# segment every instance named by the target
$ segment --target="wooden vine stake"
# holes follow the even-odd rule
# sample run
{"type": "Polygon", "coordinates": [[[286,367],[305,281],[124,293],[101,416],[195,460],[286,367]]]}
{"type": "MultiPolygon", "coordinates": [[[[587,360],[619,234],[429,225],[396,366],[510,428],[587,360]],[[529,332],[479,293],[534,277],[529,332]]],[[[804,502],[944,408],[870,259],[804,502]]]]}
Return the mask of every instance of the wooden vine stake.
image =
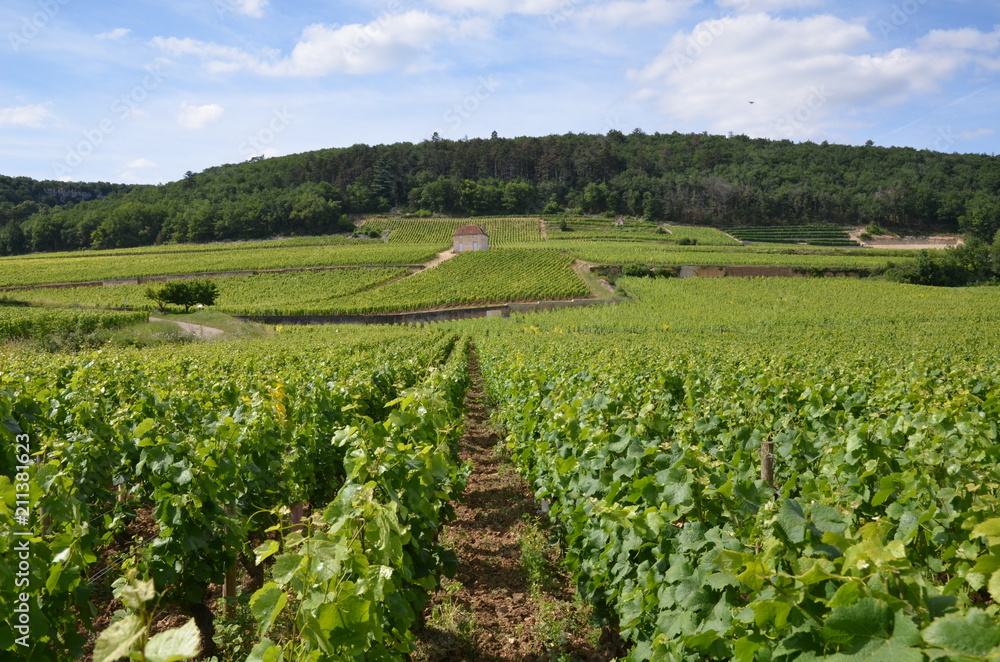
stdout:
{"type": "MultiPolygon", "coordinates": [[[[234,616],[237,593],[237,568],[238,558],[226,572],[223,589],[224,607],[224,615],[228,620],[234,616]]],[[[225,508],[227,514],[232,514],[233,511],[229,507],[225,508]]]]}
{"type": "Polygon", "coordinates": [[[769,484],[774,489],[774,464],[773,441],[769,439],[764,439],[761,444],[761,479],[769,484]]]}
{"type": "Polygon", "coordinates": [[[224,613],[226,618],[229,619],[233,617],[235,608],[235,601],[237,594],[237,568],[235,562],[229,569],[226,574],[224,586],[224,613]]]}
{"type": "Polygon", "coordinates": [[[302,532],[304,528],[302,522],[306,505],[304,502],[297,502],[290,507],[290,533],[302,532]]]}

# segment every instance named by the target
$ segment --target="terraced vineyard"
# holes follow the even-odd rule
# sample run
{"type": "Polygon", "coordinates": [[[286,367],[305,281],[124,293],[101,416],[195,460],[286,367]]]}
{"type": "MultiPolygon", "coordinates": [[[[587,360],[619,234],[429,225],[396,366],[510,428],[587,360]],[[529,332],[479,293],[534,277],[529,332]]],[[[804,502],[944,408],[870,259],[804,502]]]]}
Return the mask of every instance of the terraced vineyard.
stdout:
{"type": "Polygon", "coordinates": [[[114,329],[145,321],[146,315],[139,313],[104,311],[53,309],[0,305],[0,340],[39,338],[55,334],[70,333],[88,333],[100,329],[114,329]]]}
{"type": "MultiPolygon", "coordinates": [[[[467,478],[458,451],[474,346],[496,426],[506,439],[494,456],[509,457],[546,509],[576,591],[625,642],[628,660],[722,661],[1000,660],[1000,288],[925,288],[862,279],[621,279],[616,284],[631,300],[617,305],[411,327],[269,328],[264,337],[178,343],[141,350],[108,345],[81,353],[38,351],[13,342],[0,347],[0,607],[0,650],[6,658],[54,662],[85,658],[265,660],[405,660],[413,651],[416,630],[428,597],[458,563],[440,535],[467,478]],[[31,637],[18,644],[22,618],[31,624],[31,637]]],[[[219,280],[227,310],[252,313],[368,313],[588,295],[572,267],[576,256],[611,264],[774,264],[821,269],[876,268],[897,254],[828,249],[674,246],[652,241],[529,241],[519,247],[464,253],[407,278],[400,267],[259,275],[219,280]]],[[[102,274],[215,265],[433,255],[449,220],[391,219],[420,243],[261,247],[154,254],[37,257],[0,261],[0,275],[25,280],[69,273],[94,281],[102,274]]],[[[26,337],[122,326],[145,319],[145,313],[0,307],[0,337],[26,337]]],[[[122,303],[144,286],[8,292],[73,303],[122,303]]],[[[531,235],[530,218],[496,231],[505,243],[531,235]]],[[[548,660],[567,655],[553,635],[548,660]]],[[[550,630],[564,622],[551,613],[538,619],[550,630]]]]}
{"type": "MultiPolygon", "coordinates": [[[[293,272],[217,278],[212,280],[219,287],[219,298],[214,308],[231,314],[256,315],[307,314],[311,311],[330,309],[341,298],[407,275],[407,270],[399,268],[383,268],[373,269],[355,268],[333,270],[293,272]]],[[[115,285],[117,286],[43,289],[9,292],[7,298],[52,305],[77,305],[114,308],[125,307],[141,310],[151,310],[156,306],[145,294],[148,285],[115,285]]]]}
{"type": "Polygon", "coordinates": [[[849,237],[850,228],[816,225],[805,225],[801,226],[769,226],[732,228],[727,232],[738,239],[746,241],[774,243],[802,243],[819,246],[860,246],[857,242],[849,237]]]}
{"type": "Polygon", "coordinates": [[[452,233],[461,226],[471,223],[479,224],[489,235],[491,247],[502,248],[517,243],[537,242],[542,240],[539,218],[501,217],[494,218],[490,217],[460,220],[445,218],[409,218],[375,217],[366,220],[363,227],[377,229],[388,233],[388,244],[410,244],[417,243],[438,245],[443,249],[452,246],[452,233]]]}
{"type": "Polygon", "coordinates": [[[463,253],[431,269],[376,289],[343,298],[329,307],[315,309],[311,312],[344,313],[359,314],[470,305],[500,302],[566,299],[589,296],[589,289],[572,270],[573,258],[553,250],[492,249],[488,251],[463,253]]]}
{"type": "Polygon", "coordinates": [[[895,257],[895,255],[871,254],[862,251],[836,254],[759,252],[752,250],[714,250],[702,246],[683,247],[633,241],[607,242],[561,241],[558,247],[583,260],[597,264],[624,265],[638,263],[654,266],[682,266],[686,265],[719,266],[784,266],[806,270],[816,269],[825,270],[873,270],[890,263],[903,264],[911,261],[913,257],[895,257]]]}
{"type": "Polygon", "coordinates": [[[251,247],[239,244],[239,248],[205,251],[183,251],[179,253],[140,253],[123,258],[114,254],[61,254],[0,258],[0,287],[21,286],[49,283],[70,283],[117,279],[127,279],[160,275],[293,268],[304,267],[373,265],[384,266],[421,264],[434,257],[439,247],[424,244],[390,245],[366,241],[361,243],[326,245],[251,247]]]}
{"type": "Polygon", "coordinates": [[[717,229],[705,227],[683,226],[661,226],[655,223],[632,220],[625,221],[619,224],[613,219],[581,218],[562,219],[551,217],[547,219],[548,239],[560,241],[573,240],[625,240],[630,241],[643,240],[674,243],[686,240],[702,245],[736,246],[740,243],[717,229]],[[561,229],[561,224],[565,222],[566,230],[561,229]]]}

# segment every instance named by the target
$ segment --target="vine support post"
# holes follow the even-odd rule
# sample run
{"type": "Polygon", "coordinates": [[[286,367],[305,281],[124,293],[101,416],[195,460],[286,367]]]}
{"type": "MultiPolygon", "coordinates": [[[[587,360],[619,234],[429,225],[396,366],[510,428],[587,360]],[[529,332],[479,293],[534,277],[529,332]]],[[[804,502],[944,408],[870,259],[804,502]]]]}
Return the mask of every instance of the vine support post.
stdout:
{"type": "Polygon", "coordinates": [[[304,527],[302,523],[306,504],[303,502],[298,502],[291,505],[290,510],[290,531],[291,533],[303,531],[304,527]]]}
{"type": "Polygon", "coordinates": [[[235,599],[237,596],[237,567],[235,562],[229,569],[226,574],[224,586],[224,614],[227,619],[232,618],[235,610],[235,599]]]}
{"type": "Polygon", "coordinates": [[[769,484],[774,489],[774,465],[773,442],[770,438],[763,440],[761,444],[761,479],[769,484]]]}

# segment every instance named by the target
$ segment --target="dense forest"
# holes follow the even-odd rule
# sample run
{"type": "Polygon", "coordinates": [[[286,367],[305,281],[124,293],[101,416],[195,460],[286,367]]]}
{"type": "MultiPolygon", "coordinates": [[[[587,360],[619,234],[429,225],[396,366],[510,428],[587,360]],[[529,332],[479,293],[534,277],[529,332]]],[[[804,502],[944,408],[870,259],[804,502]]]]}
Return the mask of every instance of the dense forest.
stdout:
{"type": "Polygon", "coordinates": [[[990,241],[1000,227],[1000,159],[985,155],[940,153],[909,148],[858,147],[700,134],[646,134],[638,129],[627,135],[614,130],[605,135],[570,134],[537,138],[445,140],[435,137],[419,144],[359,145],[214,167],[162,186],[118,186],[107,184],[69,184],[0,177],[0,253],[131,246],[165,242],[183,242],[339,232],[350,228],[345,215],[394,210],[472,215],[540,213],[599,214],[641,216],[654,221],[722,226],[822,223],[842,225],[877,224],[900,232],[961,231],[990,241]]]}

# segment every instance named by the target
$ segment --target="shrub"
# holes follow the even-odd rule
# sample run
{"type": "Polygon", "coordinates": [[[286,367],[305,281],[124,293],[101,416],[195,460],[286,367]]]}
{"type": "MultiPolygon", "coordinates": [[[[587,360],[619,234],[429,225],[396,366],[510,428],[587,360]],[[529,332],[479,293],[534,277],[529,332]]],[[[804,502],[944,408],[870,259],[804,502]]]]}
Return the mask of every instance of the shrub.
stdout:
{"type": "Polygon", "coordinates": [[[678,243],[680,245],[686,246],[691,245],[698,245],[698,239],[687,237],[683,237],[685,238],[680,239],[678,243]]]}
{"type": "Polygon", "coordinates": [[[622,270],[622,275],[630,277],[649,277],[651,273],[648,267],[642,264],[632,264],[630,265],[626,265],[622,270]]]}

